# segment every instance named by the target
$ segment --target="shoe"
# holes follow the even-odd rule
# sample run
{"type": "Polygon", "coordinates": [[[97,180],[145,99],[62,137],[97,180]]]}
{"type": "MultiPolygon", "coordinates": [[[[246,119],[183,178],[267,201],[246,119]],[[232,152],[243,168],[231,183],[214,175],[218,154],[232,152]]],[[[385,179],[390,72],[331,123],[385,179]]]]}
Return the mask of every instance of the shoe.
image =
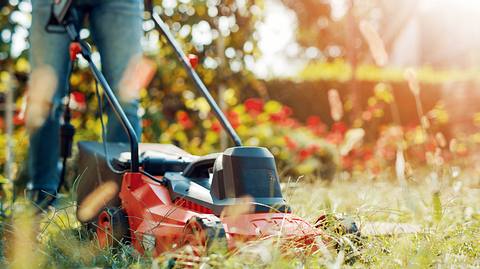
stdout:
{"type": "Polygon", "coordinates": [[[40,211],[45,211],[53,204],[56,199],[57,195],[57,193],[40,189],[33,189],[31,190],[27,190],[26,193],[26,198],[40,211]]]}

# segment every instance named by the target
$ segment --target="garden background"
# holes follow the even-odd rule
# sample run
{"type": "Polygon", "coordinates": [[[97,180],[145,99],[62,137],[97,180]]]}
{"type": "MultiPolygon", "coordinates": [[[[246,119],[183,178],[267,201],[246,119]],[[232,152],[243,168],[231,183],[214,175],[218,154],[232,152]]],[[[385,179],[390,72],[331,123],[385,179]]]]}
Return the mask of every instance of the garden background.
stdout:
{"type": "MultiPolygon", "coordinates": [[[[477,26],[480,7],[475,1],[431,0],[407,0],[401,1],[375,0],[360,1],[348,0],[227,0],[154,0],[153,7],[166,22],[187,53],[199,55],[198,72],[227,115],[233,126],[247,145],[267,147],[275,155],[282,180],[321,185],[326,191],[337,192],[336,186],[388,183],[381,193],[386,194],[410,185],[426,192],[426,207],[435,207],[440,189],[462,184],[476,190],[479,185],[478,147],[480,143],[480,93],[480,30],[477,26]]],[[[174,143],[192,154],[207,154],[232,145],[213,116],[207,102],[195,89],[146,11],[143,43],[145,54],[138,76],[146,78],[140,93],[144,131],[142,142],[174,143]]],[[[28,138],[24,116],[29,73],[28,48],[31,2],[22,0],[1,0],[0,5],[0,146],[1,181],[7,191],[12,181],[24,182],[28,138]]],[[[71,78],[73,122],[77,129],[75,140],[100,140],[101,126],[94,89],[94,80],[81,60],[79,66],[71,78]]],[[[89,29],[83,29],[80,36],[90,40],[89,29]]],[[[461,208],[470,207],[478,216],[478,206],[470,204],[461,208]]],[[[470,257],[478,262],[478,253],[470,257]]],[[[360,205],[354,203],[346,209],[360,205]]],[[[70,177],[75,177],[73,168],[70,177]]]]}

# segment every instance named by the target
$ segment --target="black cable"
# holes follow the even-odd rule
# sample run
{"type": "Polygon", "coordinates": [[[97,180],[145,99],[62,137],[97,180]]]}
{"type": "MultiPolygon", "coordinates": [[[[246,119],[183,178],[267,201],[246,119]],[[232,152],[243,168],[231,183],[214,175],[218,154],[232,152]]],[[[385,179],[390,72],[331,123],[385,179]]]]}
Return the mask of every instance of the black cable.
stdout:
{"type": "Polygon", "coordinates": [[[99,113],[102,130],[102,142],[104,150],[105,155],[106,163],[108,167],[113,173],[118,174],[122,174],[128,171],[129,170],[118,170],[113,167],[110,161],[109,155],[108,152],[106,135],[105,126],[103,119],[103,104],[101,96],[99,90],[98,83],[95,79],[95,85],[98,104],[99,113]]]}
{"type": "Polygon", "coordinates": [[[142,170],[143,171],[140,171],[142,174],[146,176],[153,181],[162,185],[166,186],[167,181],[162,178],[163,179],[158,179],[156,178],[152,175],[147,172],[142,170]]]}
{"type": "Polygon", "coordinates": [[[68,71],[68,83],[65,97],[67,99],[64,105],[63,122],[60,128],[60,137],[61,135],[60,144],[61,145],[60,152],[60,156],[62,159],[62,169],[60,175],[60,181],[57,190],[58,194],[63,186],[68,193],[69,187],[65,183],[67,164],[68,158],[70,158],[72,154],[73,140],[75,133],[75,129],[71,122],[71,112],[70,108],[71,98],[71,94],[72,88],[70,84],[70,78],[72,73],[75,68],[76,61],[71,60],[68,71]]]}

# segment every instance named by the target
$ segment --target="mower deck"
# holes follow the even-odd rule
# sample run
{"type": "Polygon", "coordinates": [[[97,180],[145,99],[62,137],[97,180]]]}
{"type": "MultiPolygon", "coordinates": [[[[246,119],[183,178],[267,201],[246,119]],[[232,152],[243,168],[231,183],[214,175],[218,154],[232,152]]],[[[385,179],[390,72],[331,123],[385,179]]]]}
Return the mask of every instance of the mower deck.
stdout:
{"type": "MultiPolygon", "coordinates": [[[[86,171],[88,184],[83,181],[79,186],[79,203],[106,179],[114,178],[120,189],[119,195],[105,204],[106,211],[99,212],[99,216],[88,221],[95,223],[100,243],[105,245],[114,240],[129,238],[136,249],[142,252],[146,250],[152,251],[156,254],[187,244],[203,244],[220,236],[227,241],[228,247],[233,250],[239,242],[274,236],[296,241],[305,245],[311,245],[321,232],[312,225],[292,214],[281,193],[276,170],[271,153],[264,148],[248,147],[230,148],[223,152],[200,157],[191,155],[172,145],[140,144],[142,172],[127,172],[122,175],[118,175],[107,169],[100,173],[95,168],[106,166],[106,158],[102,144],[93,142],[79,142],[82,169],[86,171]],[[196,242],[191,241],[200,233],[204,238],[196,242]],[[240,207],[239,212],[228,212],[228,208],[240,207]],[[109,212],[120,212],[123,219],[109,212]],[[114,225],[124,226],[129,228],[116,229],[114,225]]],[[[128,147],[123,144],[108,144],[109,156],[116,169],[127,169],[129,164],[128,147]]]]}
{"type": "Polygon", "coordinates": [[[315,237],[320,234],[318,230],[303,220],[289,213],[275,213],[271,212],[257,213],[253,210],[236,215],[227,216],[214,214],[210,209],[194,203],[186,199],[173,199],[167,188],[143,175],[128,173],[124,178],[120,195],[131,231],[131,242],[138,251],[153,251],[154,256],[188,243],[189,225],[192,220],[204,220],[213,224],[216,233],[224,233],[230,249],[234,249],[240,242],[274,236],[305,242],[303,244],[312,243],[315,237]]]}

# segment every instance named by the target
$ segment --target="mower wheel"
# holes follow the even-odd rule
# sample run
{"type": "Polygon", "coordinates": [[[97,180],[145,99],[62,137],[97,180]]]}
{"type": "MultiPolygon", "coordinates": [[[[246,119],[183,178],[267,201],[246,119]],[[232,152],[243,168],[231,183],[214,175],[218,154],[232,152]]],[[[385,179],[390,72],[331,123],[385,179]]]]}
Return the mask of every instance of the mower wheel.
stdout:
{"type": "Polygon", "coordinates": [[[98,238],[99,243],[102,248],[111,247],[116,247],[126,243],[130,243],[130,233],[128,221],[127,216],[121,208],[106,208],[98,215],[96,223],[96,234],[98,238]]]}
{"type": "Polygon", "coordinates": [[[356,223],[353,219],[347,217],[331,215],[322,215],[316,220],[315,227],[323,230],[330,234],[332,239],[333,245],[338,251],[344,251],[346,255],[346,260],[349,264],[354,263],[359,252],[358,251],[362,246],[361,238],[361,234],[359,229],[356,223]]]}
{"type": "Polygon", "coordinates": [[[337,216],[331,215],[321,215],[317,220],[315,224],[315,228],[321,229],[332,232],[337,235],[343,236],[344,235],[349,235],[357,237],[361,237],[360,231],[356,223],[353,219],[346,217],[337,216]]]}
{"type": "Polygon", "coordinates": [[[224,227],[222,223],[219,219],[210,219],[198,217],[192,217],[186,224],[184,230],[184,237],[182,241],[183,245],[190,245],[194,250],[195,254],[199,255],[208,254],[209,252],[227,250],[228,247],[226,233],[224,227]]]}

